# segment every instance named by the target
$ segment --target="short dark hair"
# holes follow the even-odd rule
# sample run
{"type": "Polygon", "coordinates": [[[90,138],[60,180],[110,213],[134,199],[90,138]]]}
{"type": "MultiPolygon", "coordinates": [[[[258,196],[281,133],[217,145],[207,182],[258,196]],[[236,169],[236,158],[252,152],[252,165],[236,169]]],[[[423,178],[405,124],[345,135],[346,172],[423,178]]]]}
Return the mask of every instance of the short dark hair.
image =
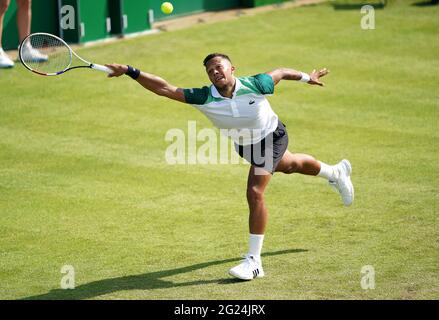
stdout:
{"type": "Polygon", "coordinates": [[[206,68],[208,61],[216,57],[220,57],[225,59],[231,62],[231,59],[226,54],[218,53],[212,53],[207,56],[206,57],[203,62],[203,64],[206,68]]]}

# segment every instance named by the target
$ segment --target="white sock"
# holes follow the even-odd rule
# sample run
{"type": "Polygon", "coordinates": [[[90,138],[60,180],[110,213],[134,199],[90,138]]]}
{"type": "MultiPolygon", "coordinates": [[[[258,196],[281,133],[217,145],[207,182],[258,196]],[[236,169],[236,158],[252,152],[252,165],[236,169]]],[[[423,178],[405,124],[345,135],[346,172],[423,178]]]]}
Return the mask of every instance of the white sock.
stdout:
{"type": "Polygon", "coordinates": [[[336,175],[336,171],[334,170],[334,166],[329,165],[322,162],[318,161],[320,163],[321,167],[320,172],[316,175],[318,176],[326,179],[330,181],[332,181],[336,180],[337,176],[336,175]]]}
{"type": "Polygon", "coordinates": [[[249,241],[249,254],[253,255],[258,261],[262,261],[260,257],[263,243],[264,235],[262,234],[250,234],[249,241]]]}

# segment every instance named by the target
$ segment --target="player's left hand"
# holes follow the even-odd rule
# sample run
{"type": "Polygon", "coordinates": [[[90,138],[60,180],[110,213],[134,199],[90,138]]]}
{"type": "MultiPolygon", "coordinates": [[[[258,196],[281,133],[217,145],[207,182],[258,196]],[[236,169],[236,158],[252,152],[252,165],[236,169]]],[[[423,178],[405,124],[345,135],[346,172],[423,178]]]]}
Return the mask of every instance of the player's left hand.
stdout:
{"type": "Polygon", "coordinates": [[[324,82],[323,84],[320,80],[320,78],[328,74],[329,72],[330,71],[326,69],[328,68],[324,68],[319,71],[317,71],[314,69],[310,74],[310,81],[308,81],[309,84],[314,85],[324,86],[324,82]]]}

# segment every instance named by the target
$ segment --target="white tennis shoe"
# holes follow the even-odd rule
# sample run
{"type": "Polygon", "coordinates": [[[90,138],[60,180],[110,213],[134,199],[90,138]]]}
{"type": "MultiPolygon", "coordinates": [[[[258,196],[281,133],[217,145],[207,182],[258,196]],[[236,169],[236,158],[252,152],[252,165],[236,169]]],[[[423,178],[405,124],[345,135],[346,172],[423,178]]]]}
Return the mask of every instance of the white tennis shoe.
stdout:
{"type": "Polygon", "coordinates": [[[0,48],[0,68],[10,68],[14,67],[14,63],[9,57],[3,50],[4,49],[0,48]]]}
{"type": "Polygon", "coordinates": [[[262,266],[261,261],[250,254],[246,254],[240,264],[234,267],[229,270],[229,274],[233,276],[242,280],[251,280],[255,278],[260,278],[264,276],[264,272],[262,266]]]}
{"type": "Polygon", "coordinates": [[[334,166],[336,171],[337,179],[334,181],[329,181],[329,183],[334,189],[340,193],[343,202],[345,206],[349,206],[353,203],[354,197],[354,188],[350,178],[352,171],[352,167],[349,161],[344,159],[340,162],[334,166]]]}
{"type": "Polygon", "coordinates": [[[48,61],[48,56],[44,54],[43,54],[39,51],[31,46],[29,42],[27,42],[22,49],[21,54],[22,59],[26,62],[43,62],[48,61]]]}

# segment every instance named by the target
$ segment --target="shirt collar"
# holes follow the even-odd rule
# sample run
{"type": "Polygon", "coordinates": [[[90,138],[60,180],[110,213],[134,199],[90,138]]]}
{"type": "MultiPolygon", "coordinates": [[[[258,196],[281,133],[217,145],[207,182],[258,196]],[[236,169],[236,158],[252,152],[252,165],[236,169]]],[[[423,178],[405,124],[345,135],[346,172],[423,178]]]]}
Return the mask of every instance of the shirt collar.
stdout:
{"type": "MultiPolygon", "coordinates": [[[[213,97],[218,98],[227,98],[225,97],[224,97],[220,94],[215,86],[215,85],[212,84],[211,87],[211,93],[213,97]]],[[[236,94],[236,93],[242,86],[242,85],[239,79],[235,77],[236,82],[235,84],[235,88],[233,93],[232,98],[235,98],[236,94]]]]}

